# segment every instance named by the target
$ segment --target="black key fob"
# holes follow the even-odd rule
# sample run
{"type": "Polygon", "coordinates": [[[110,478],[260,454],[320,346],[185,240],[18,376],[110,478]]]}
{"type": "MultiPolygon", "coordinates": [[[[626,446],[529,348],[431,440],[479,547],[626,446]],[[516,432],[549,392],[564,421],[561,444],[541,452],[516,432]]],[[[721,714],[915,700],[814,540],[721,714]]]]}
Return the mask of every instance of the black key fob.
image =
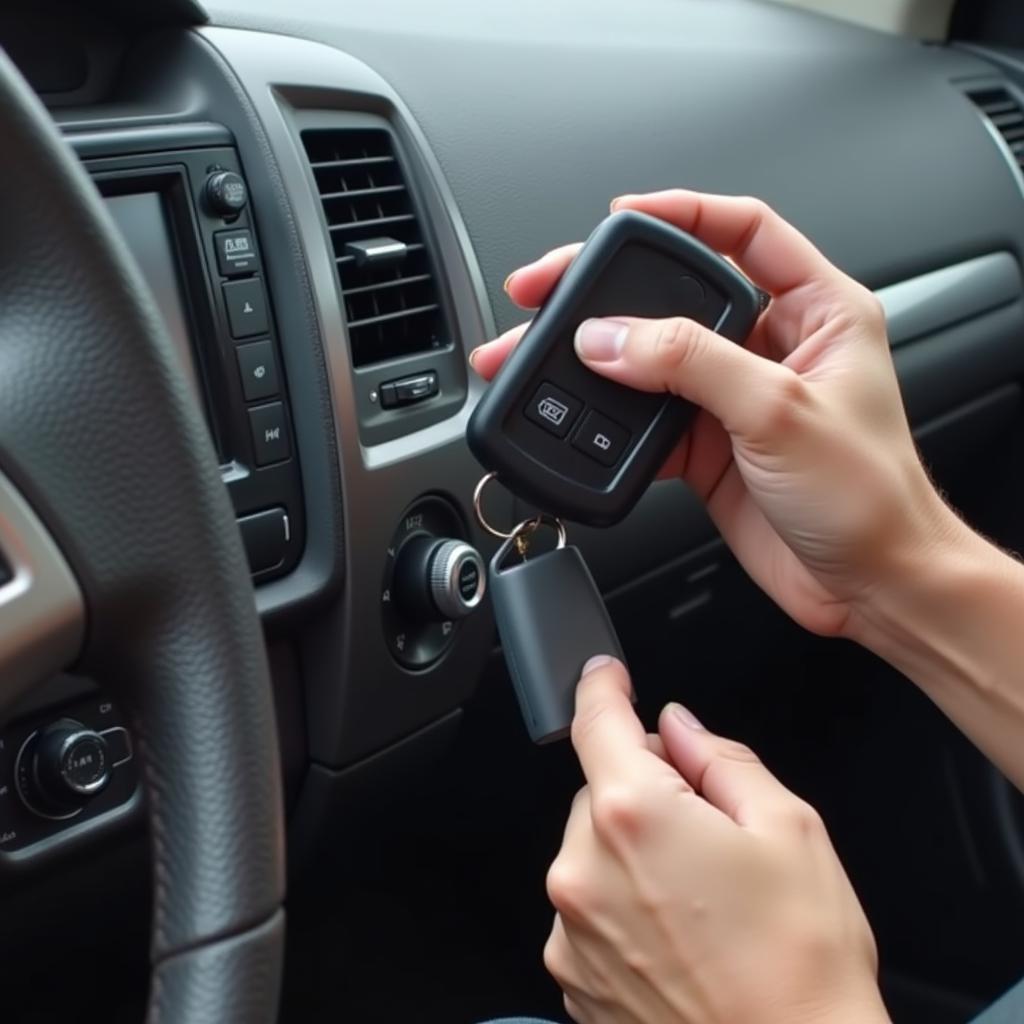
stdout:
{"type": "Polygon", "coordinates": [[[577,547],[563,546],[509,566],[515,540],[511,537],[492,559],[489,575],[489,585],[500,638],[525,724],[532,740],[541,745],[567,736],[573,718],[576,686],[586,661],[594,655],[607,654],[624,661],[619,641],[598,589],[577,547]]]}
{"type": "Polygon", "coordinates": [[[579,361],[572,346],[576,329],[586,318],[623,315],[651,318],[688,317],[741,344],[747,338],[762,308],[762,293],[726,260],[690,235],[656,218],[625,210],[607,217],[594,231],[474,410],[466,433],[471,450],[487,470],[496,471],[503,485],[548,513],[594,526],[612,526],[632,509],[694,417],[697,408],[674,396],[636,391],[595,374],[579,361]]]}

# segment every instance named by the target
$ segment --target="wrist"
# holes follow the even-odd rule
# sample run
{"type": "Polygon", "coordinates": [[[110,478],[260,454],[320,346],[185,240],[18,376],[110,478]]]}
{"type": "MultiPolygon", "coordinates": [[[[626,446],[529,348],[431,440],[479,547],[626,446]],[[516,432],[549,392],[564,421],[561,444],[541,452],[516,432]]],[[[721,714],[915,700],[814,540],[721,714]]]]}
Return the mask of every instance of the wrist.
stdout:
{"type": "Polygon", "coordinates": [[[985,608],[1006,599],[1006,589],[1019,588],[1024,599],[1024,572],[1020,565],[968,527],[935,493],[930,508],[921,508],[911,530],[890,550],[875,581],[854,598],[845,634],[916,680],[936,683],[954,677],[969,677],[975,683],[984,666],[971,655],[985,649],[982,635],[990,622],[985,608]]]}

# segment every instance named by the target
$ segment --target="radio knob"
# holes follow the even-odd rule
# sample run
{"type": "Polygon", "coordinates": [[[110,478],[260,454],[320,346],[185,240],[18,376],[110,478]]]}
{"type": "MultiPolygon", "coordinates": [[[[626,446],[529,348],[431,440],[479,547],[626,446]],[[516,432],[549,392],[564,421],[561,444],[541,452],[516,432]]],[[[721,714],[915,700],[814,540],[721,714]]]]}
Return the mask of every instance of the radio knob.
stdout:
{"type": "Polygon", "coordinates": [[[75,813],[110,782],[111,765],[106,741],[103,736],[72,719],[61,719],[40,731],[20,753],[17,773],[19,788],[23,800],[30,810],[48,817],[60,817],[75,813]]]}
{"type": "Polygon", "coordinates": [[[465,618],[481,603],[486,587],[486,570],[482,557],[474,547],[461,540],[422,536],[414,538],[401,548],[395,570],[396,597],[402,608],[410,617],[420,620],[446,621],[465,618]]]}
{"type": "Polygon", "coordinates": [[[241,176],[233,171],[220,171],[211,175],[206,182],[205,194],[208,205],[213,212],[224,217],[236,216],[246,205],[248,200],[247,187],[241,176]]]}

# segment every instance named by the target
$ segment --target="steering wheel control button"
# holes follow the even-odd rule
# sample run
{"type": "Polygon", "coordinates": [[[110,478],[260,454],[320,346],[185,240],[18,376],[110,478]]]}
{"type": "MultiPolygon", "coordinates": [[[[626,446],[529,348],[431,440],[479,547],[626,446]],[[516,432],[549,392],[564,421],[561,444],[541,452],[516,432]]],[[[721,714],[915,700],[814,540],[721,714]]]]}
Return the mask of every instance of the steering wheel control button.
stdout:
{"type": "Polygon", "coordinates": [[[28,849],[61,837],[61,832],[84,821],[122,813],[139,789],[131,739],[114,704],[100,692],[93,692],[65,706],[63,714],[46,709],[16,721],[0,732],[0,852],[28,849]]]}
{"type": "Polygon", "coordinates": [[[275,356],[273,342],[268,339],[262,341],[241,345],[236,349],[244,396],[247,401],[264,399],[277,395],[280,389],[277,366],[275,356]]]}
{"type": "Polygon", "coordinates": [[[207,179],[205,190],[206,202],[213,213],[223,217],[233,217],[238,215],[248,202],[248,194],[246,184],[240,175],[232,171],[217,171],[207,179]]]}
{"type": "Polygon", "coordinates": [[[273,508],[240,518],[238,524],[252,573],[256,574],[274,569],[283,564],[290,539],[290,522],[285,508],[273,508]]]}
{"type": "Polygon", "coordinates": [[[81,795],[92,795],[109,782],[109,763],[105,739],[100,735],[85,731],[65,740],[60,761],[60,774],[63,781],[70,790],[81,795]]]}
{"type": "Polygon", "coordinates": [[[249,409],[249,416],[255,462],[260,467],[283,461],[290,457],[290,446],[286,414],[283,403],[276,402],[249,409]]]}
{"type": "Polygon", "coordinates": [[[129,733],[124,727],[119,726],[104,730],[100,733],[106,742],[109,760],[112,768],[116,768],[129,762],[134,755],[129,733]]]}
{"type": "Polygon", "coordinates": [[[527,418],[558,438],[566,437],[583,408],[583,402],[555,386],[545,381],[538,389],[526,407],[525,414],[527,418]]]}
{"type": "Polygon", "coordinates": [[[226,283],[222,287],[231,333],[234,338],[243,338],[266,333],[268,329],[268,314],[266,294],[261,279],[255,279],[226,283]]]}
{"type": "Polygon", "coordinates": [[[105,737],[74,719],[62,719],[32,734],[24,744],[18,756],[17,783],[22,800],[29,809],[42,816],[57,819],[78,815],[89,800],[105,788],[111,780],[111,762],[105,737]]]}
{"type": "Polygon", "coordinates": [[[230,231],[222,231],[214,234],[218,266],[222,276],[228,277],[248,275],[259,271],[259,262],[251,231],[247,229],[230,231]]]}
{"type": "Polygon", "coordinates": [[[379,388],[381,406],[386,409],[398,408],[418,403],[435,396],[439,393],[438,375],[433,370],[420,374],[384,383],[379,388]]]}
{"type": "Polygon", "coordinates": [[[627,430],[599,412],[591,410],[584,419],[572,442],[575,448],[606,467],[614,466],[621,458],[629,443],[631,435],[627,430]]]}

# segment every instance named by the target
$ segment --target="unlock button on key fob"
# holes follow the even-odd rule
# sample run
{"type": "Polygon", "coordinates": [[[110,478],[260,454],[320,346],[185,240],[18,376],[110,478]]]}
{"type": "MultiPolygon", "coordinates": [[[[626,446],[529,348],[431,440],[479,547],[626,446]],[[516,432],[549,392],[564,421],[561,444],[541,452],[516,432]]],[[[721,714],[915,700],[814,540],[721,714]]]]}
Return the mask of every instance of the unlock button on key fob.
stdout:
{"type": "Polygon", "coordinates": [[[630,432],[599,412],[591,410],[584,419],[572,442],[574,447],[606,467],[611,467],[619,461],[630,441],[630,432]]]}
{"type": "Polygon", "coordinates": [[[558,438],[565,438],[576,421],[583,407],[583,402],[546,381],[537,390],[524,411],[527,418],[558,438]]]}

